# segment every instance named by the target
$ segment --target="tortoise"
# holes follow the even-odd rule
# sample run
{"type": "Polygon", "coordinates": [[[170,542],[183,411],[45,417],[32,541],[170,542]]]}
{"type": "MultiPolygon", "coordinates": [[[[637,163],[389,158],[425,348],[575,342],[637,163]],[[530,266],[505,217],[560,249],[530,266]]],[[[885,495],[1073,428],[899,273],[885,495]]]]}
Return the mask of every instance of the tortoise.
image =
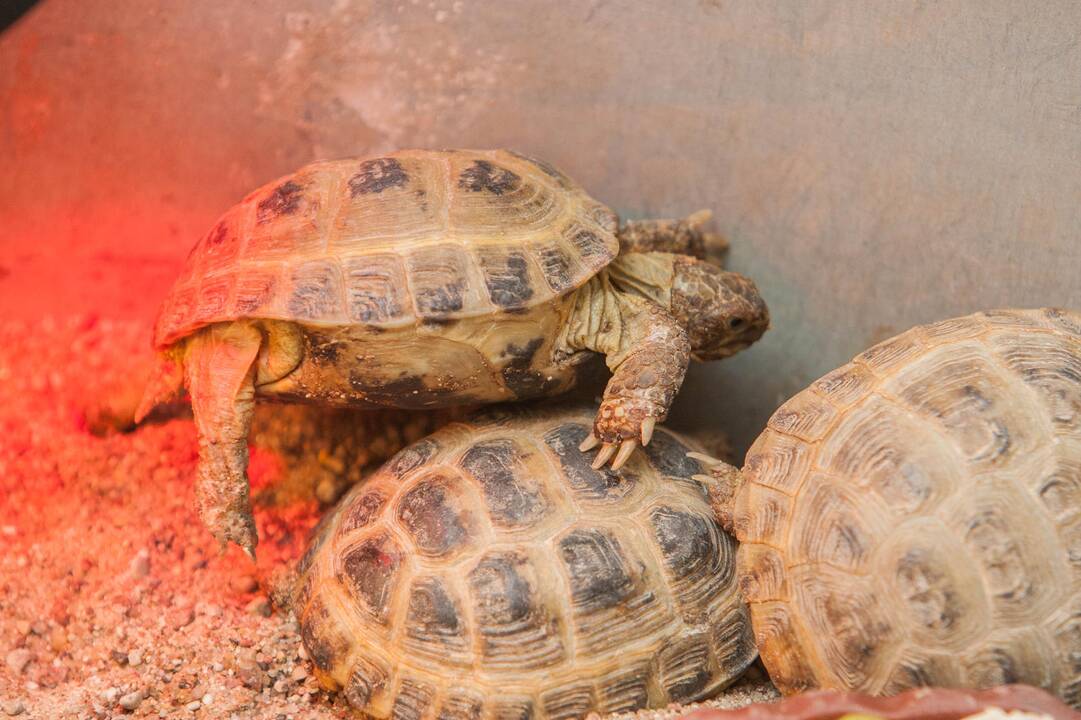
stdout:
{"type": "Polygon", "coordinates": [[[991,311],[916,327],[867,350],[781,405],[749,451],[742,472],[718,462],[710,473],[724,488],[715,500],[723,521],[739,540],[738,569],[742,593],[749,604],[759,651],[774,683],[784,694],[825,687],[888,695],[913,686],[985,687],[1018,682],[1049,688],[1077,707],[1081,702],[1081,488],[1081,314],[1060,309],[991,311]]]}
{"type": "Polygon", "coordinates": [[[739,599],[734,572],[735,542],[723,532],[709,503],[708,480],[693,480],[707,469],[686,454],[701,446],[659,427],[651,444],[633,453],[621,470],[595,469],[577,447],[590,434],[593,417],[588,404],[488,412],[470,420],[453,423],[401,451],[367,481],[353,488],[315,530],[310,546],[300,563],[294,606],[317,679],[327,688],[342,690],[352,706],[378,718],[569,718],[691,701],[716,693],[740,675],[756,658],[747,609],[739,599]]]}
{"type": "Polygon", "coordinates": [[[684,221],[632,221],[620,226],[616,215],[549,164],[507,151],[406,151],[383,157],[316,162],[260,188],[227,212],[194,247],[178,280],[164,301],[153,332],[160,359],[135,416],[138,421],[159,404],[175,400],[187,387],[200,440],[196,495],[201,519],[223,545],[232,540],[253,556],[257,539],[248,496],[247,440],[254,397],[341,406],[420,408],[482,404],[553,395],[573,387],[589,357],[600,352],[613,372],[584,451],[603,443],[595,462],[623,464],[637,443],[648,444],[655,423],[664,419],[684,376],[689,357],[707,361],[731,355],[758,339],[768,326],[768,312],[753,282],[703,259],[713,237],[700,229],[709,212],[701,212],[684,221]]]}

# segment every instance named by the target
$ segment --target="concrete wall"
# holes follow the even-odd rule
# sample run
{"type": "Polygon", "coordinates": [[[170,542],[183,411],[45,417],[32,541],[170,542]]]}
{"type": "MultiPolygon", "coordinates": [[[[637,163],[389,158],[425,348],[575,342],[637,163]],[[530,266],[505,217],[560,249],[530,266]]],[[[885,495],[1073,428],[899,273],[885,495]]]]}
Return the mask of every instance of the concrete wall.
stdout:
{"type": "Polygon", "coordinates": [[[674,422],[726,428],[744,446],[782,399],[868,345],[916,323],[998,306],[1081,305],[1081,239],[1081,5],[1070,0],[913,2],[821,1],[532,2],[307,0],[225,3],[214,0],[150,3],[133,0],[46,0],[0,39],[0,312],[29,317],[85,310],[132,317],[150,317],[188,248],[222,210],[257,185],[315,158],[374,153],[402,146],[508,146],[549,159],[626,216],[679,215],[707,206],[716,210],[716,228],[732,240],[730,266],[757,278],[774,312],[774,328],[760,344],[734,360],[692,371],[674,422]]]}

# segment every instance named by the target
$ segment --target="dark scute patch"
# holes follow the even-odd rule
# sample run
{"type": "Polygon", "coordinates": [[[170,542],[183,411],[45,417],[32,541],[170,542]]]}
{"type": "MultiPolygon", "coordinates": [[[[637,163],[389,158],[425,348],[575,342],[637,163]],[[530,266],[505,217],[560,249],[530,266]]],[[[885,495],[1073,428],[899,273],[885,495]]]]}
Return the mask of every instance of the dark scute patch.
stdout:
{"type": "Polygon", "coordinates": [[[634,581],[627,567],[626,559],[618,542],[607,530],[590,529],[573,531],[560,541],[560,554],[569,575],[572,597],[576,608],[581,612],[592,612],[616,607],[635,592],[634,581]]]}
{"type": "Polygon", "coordinates": [[[548,504],[536,484],[523,474],[519,453],[512,440],[498,439],[475,444],[461,457],[460,466],[481,483],[489,511],[496,524],[512,527],[529,526],[545,514],[548,504]]]}
{"type": "Polygon", "coordinates": [[[594,470],[591,466],[592,457],[578,449],[580,444],[590,433],[590,429],[583,425],[575,423],[567,423],[554,428],[545,434],[544,441],[556,455],[565,474],[574,490],[584,496],[593,499],[618,498],[626,494],[636,483],[637,477],[625,468],[617,473],[606,467],[600,470],[594,470]]]}
{"type": "Polygon", "coordinates": [[[206,248],[208,252],[212,252],[214,248],[218,248],[224,245],[227,240],[233,241],[235,238],[229,237],[229,230],[227,225],[224,221],[220,221],[209,233],[206,240],[206,248]]]}
{"type": "Polygon", "coordinates": [[[350,383],[352,388],[361,393],[366,401],[377,405],[410,409],[446,406],[449,400],[455,397],[455,390],[447,388],[429,388],[419,376],[405,375],[390,381],[370,377],[362,368],[350,369],[350,383]]]}
{"type": "Polygon", "coordinates": [[[417,483],[401,498],[398,508],[398,518],[423,553],[431,555],[443,555],[465,544],[468,534],[466,526],[449,496],[452,491],[448,477],[433,473],[417,483]]]}
{"type": "Polygon", "coordinates": [[[404,285],[399,269],[385,259],[369,262],[355,259],[347,261],[346,276],[347,300],[350,318],[356,322],[369,323],[383,322],[402,313],[402,296],[404,285]]]}
{"type": "Polygon", "coordinates": [[[409,602],[407,627],[410,635],[425,640],[459,637],[462,633],[459,612],[455,603],[440,580],[436,578],[421,578],[414,582],[409,602]]]}
{"type": "Polygon", "coordinates": [[[513,191],[521,185],[521,178],[515,173],[485,160],[475,160],[473,165],[463,171],[459,178],[458,187],[473,192],[487,192],[498,195],[513,191]]]}
{"type": "Polygon", "coordinates": [[[648,667],[637,666],[603,678],[598,684],[599,705],[598,711],[603,714],[629,712],[645,708],[648,703],[648,692],[649,674],[648,667]]]}
{"type": "Polygon", "coordinates": [[[534,708],[532,700],[525,698],[520,699],[503,699],[495,701],[492,708],[492,716],[493,720],[531,720],[534,716],[534,708]]]}
{"type": "Polygon", "coordinates": [[[475,605],[475,617],[480,626],[504,626],[518,623],[528,618],[532,611],[532,592],[528,582],[518,573],[516,565],[523,559],[512,553],[487,555],[471,572],[469,578],[475,605]]]}
{"type": "Polygon", "coordinates": [[[483,703],[481,699],[461,694],[450,694],[443,702],[438,715],[438,720],[478,720],[482,717],[483,703]]]}
{"type": "Polygon", "coordinates": [[[289,180],[276,188],[257,205],[257,222],[262,224],[282,215],[294,214],[299,208],[302,197],[302,187],[293,180],[289,180]]]}
{"type": "Polygon", "coordinates": [[[570,259],[560,248],[555,247],[541,249],[538,254],[541,268],[547,283],[554,291],[561,292],[570,288],[573,284],[570,272],[570,259]]]}
{"type": "Polygon", "coordinates": [[[700,564],[716,556],[720,551],[716,543],[716,531],[705,518],[668,507],[662,506],[651,511],[650,518],[656,539],[668,566],[677,578],[684,578],[696,573],[700,564]]]}
{"type": "Polygon", "coordinates": [[[438,443],[430,438],[425,438],[404,448],[389,460],[385,468],[400,480],[407,473],[428,461],[438,450],[438,443]]]}
{"type": "Polygon", "coordinates": [[[517,252],[508,254],[505,258],[495,259],[489,256],[482,256],[481,263],[490,297],[494,304],[505,309],[522,308],[533,295],[533,289],[530,284],[528,266],[525,256],[517,252]]]}
{"type": "Polygon", "coordinates": [[[342,560],[344,574],[343,581],[366,606],[372,616],[378,621],[385,624],[396,574],[400,565],[401,557],[399,550],[388,536],[382,535],[367,540],[347,551],[342,560]]]}
{"type": "Polygon", "coordinates": [[[303,618],[301,624],[301,638],[306,650],[316,667],[324,671],[329,671],[348,650],[348,641],[338,633],[336,623],[331,620],[329,611],[321,598],[316,598],[312,603],[308,613],[303,618]]]}
{"type": "Polygon", "coordinates": [[[251,275],[244,274],[238,279],[236,297],[234,303],[235,312],[241,316],[256,312],[267,304],[273,295],[277,284],[277,277],[270,275],[251,275]]]}
{"type": "Polygon", "coordinates": [[[391,711],[391,717],[395,720],[418,720],[425,714],[434,694],[433,688],[426,684],[406,678],[402,683],[391,711]]]}
{"type": "Polygon", "coordinates": [[[341,301],[341,286],[336,267],[329,263],[310,263],[297,269],[293,274],[294,290],[288,304],[289,314],[298,319],[315,320],[336,315],[341,301]]]}
{"type": "Polygon", "coordinates": [[[410,178],[398,160],[393,158],[381,158],[364,161],[359,167],[359,171],[348,180],[351,197],[374,193],[380,193],[389,188],[406,186],[410,178]]]}
{"type": "Polygon", "coordinates": [[[438,315],[454,313],[461,310],[463,306],[464,290],[463,284],[459,282],[452,282],[441,285],[417,288],[414,293],[418,311],[422,315],[438,315]]]}
{"type": "Polygon", "coordinates": [[[686,455],[691,450],[665,430],[658,428],[649,444],[643,448],[651,464],[663,475],[683,479],[691,479],[694,475],[704,473],[702,466],[695,460],[686,455]]]}
{"type": "Polygon", "coordinates": [[[532,369],[533,358],[545,341],[541,338],[534,338],[524,345],[508,344],[502,352],[502,358],[509,358],[501,373],[505,385],[520,399],[532,398],[549,394],[558,384],[556,379],[549,380],[545,374],[532,369]]]}
{"type": "Polygon", "coordinates": [[[332,364],[338,360],[340,351],[344,344],[336,340],[329,340],[309,335],[306,338],[307,343],[306,356],[311,358],[315,362],[321,364],[332,364]]]}
{"type": "Polygon", "coordinates": [[[354,663],[353,669],[344,689],[344,697],[355,709],[364,710],[374,695],[383,689],[387,685],[389,673],[388,669],[360,656],[354,663]]]}
{"type": "Polygon", "coordinates": [[[585,717],[594,707],[592,689],[587,685],[567,686],[562,687],[542,693],[541,700],[547,717],[553,720],[568,720],[585,717]]]}
{"type": "Polygon", "coordinates": [[[577,248],[583,257],[590,257],[607,254],[608,251],[605,242],[595,233],[589,230],[582,228],[577,228],[570,235],[569,239],[573,245],[577,248]]]}
{"type": "Polygon", "coordinates": [[[710,681],[709,662],[709,650],[702,638],[692,638],[683,642],[667,646],[661,653],[660,664],[661,683],[671,702],[687,702],[697,700],[710,681]]]}
{"type": "Polygon", "coordinates": [[[342,520],[341,529],[342,533],[348,532],[368,526],[378,515],[386,503],[387,499],[379,490],[371,490],[364,493],[349,503],[342,520]]]}

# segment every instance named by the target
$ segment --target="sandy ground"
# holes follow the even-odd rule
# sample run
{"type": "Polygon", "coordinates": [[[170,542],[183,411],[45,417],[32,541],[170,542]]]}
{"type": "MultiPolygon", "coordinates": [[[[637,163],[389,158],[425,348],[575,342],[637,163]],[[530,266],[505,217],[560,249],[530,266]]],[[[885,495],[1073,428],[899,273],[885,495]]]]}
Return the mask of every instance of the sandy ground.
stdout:
{"type": "MultiPolygon", "coordinates": [[[[320,691],[312,677],[293,616],[281,603],[289,586],[289,572],[321,510],[377,461],[438,426],[445,418],[392,412],[381,415],[328,413],[309,408],[265,406],[258,412],[251,469],[261,544],[255,566],[234,548],[222,555],[194,516],[192,486],[196,456],[195,431],[189,416],[165,419],[127,433],[106,430],[134,404],[145,370],[147,329],[139,323],[88,316],[65,320],[0,322],[0,657],[0,717],[42,718],[95,717],[333,718],[351,715],[342,698],[320,691]]],[[[737,705],[776,696],[759,674],[710,704],[737,705]]]]}

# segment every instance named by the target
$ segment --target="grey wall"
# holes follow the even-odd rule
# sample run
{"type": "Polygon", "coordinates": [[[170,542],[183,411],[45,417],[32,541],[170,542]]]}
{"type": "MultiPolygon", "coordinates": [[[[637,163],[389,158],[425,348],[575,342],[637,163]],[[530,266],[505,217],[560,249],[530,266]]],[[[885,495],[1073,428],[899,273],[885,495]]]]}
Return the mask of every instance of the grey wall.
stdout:
{"type": "Polygon", "coordinates": [[[757,278],[774,312],[774,328],[759,345],[734,360],[692,371],[674,422],[726,428],[744,446],[782,399],[868,345],[915,323],[997,306],[1081,305],[1081,47],[1081,5],[1070,0],[915,2],[604,2],[494,2],[318,0],[255,3],[47,0],[0,39],[0,310],[18,315],[86,309],[132,317],[150,316],[187,249],[219,212],[255,186],[314,158],[379,152],[402,146],[509,146],[549,159],[627,216],[678,215],[708,206],[716,210],[716,228],[732,240],[730,266],[757,278]]]}

